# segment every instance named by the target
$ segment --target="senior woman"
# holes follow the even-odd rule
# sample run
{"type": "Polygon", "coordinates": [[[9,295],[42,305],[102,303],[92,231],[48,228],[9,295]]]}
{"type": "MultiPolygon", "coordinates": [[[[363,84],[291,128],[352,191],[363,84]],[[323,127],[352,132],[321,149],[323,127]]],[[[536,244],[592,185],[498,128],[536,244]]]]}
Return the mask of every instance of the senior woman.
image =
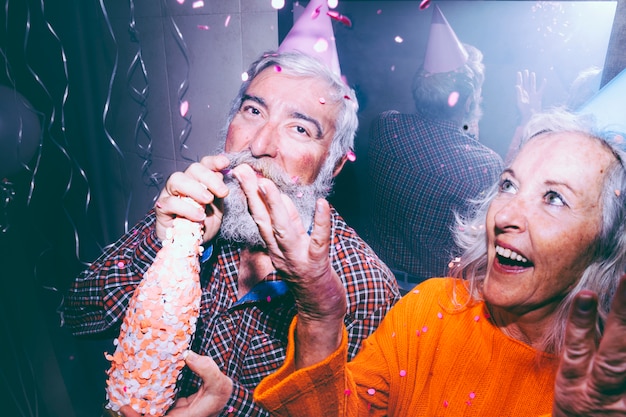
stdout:
{"type": "Polygon", "coordinates": [[[260,383],[254,397],[274,415],[309,416],[371,415],[412,416],[530,416],[549,415],[562,416],[625,415],[626,405],[626,279],[620,278],[626,269],[626,185],[625,154],[620,148],[621,136],[596,134],[585,125],[583,118],[557,111],[535,117],[527,127],[526,141],[485,200],[479,203],[471,219],[458,219],[457,240],[465,250],[451,277],[430,279],[414,288],[389,312],[379,328],[364,343],[355,360],[346,363],[345,291],[327,262],[328,206],[323,200],[316,205],[315,227],[309,237],[303,227],[291,225],[297,218],[293,204],[264,179],[246,187],[258,187],[258,200],[250,199],[250,208],[275,262],[284,273],[298,304],[298,314],[292,323],[287,358],[283,367],[260,383]],[[283,252],[300,252],[305,263],[316,266],[317,275],[302,278],[299,265],[287,264],[283,252]]]}

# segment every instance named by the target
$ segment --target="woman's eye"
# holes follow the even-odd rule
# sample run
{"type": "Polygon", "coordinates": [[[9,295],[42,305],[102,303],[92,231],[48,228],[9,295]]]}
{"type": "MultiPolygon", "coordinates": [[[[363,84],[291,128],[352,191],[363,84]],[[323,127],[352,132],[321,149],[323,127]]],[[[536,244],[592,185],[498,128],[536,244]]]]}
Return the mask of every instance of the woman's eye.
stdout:
{"type": "Polygon", "coordinates": [[[515,188],[513,184],[510,180],[506,179],[505,179],[500,182],[500,191],[506,193],[513,193],[515,192],[515,188]]]}
{"type": "Polygon", "coordinates": [[[548,204],[558,206],[562,206],[566,205],[565,202],[559,193],[552,191],[548,191],[550,192],[547,192],[544,198],[548,204]]]}

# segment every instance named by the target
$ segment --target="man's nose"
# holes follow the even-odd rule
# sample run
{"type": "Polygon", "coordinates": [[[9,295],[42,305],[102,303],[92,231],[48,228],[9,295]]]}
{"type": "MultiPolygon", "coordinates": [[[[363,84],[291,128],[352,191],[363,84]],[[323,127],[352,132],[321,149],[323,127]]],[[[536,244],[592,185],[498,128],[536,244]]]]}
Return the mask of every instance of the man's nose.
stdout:
{"type": "Polygon", "coordinates": [[[253,156],[258,157],[268,156],[269,157],[275,157],[278,148],[279,134],[277,127],[272,122],[267,122],[260,127],[254,134],[249,144],[249,148],[253,156]]]}

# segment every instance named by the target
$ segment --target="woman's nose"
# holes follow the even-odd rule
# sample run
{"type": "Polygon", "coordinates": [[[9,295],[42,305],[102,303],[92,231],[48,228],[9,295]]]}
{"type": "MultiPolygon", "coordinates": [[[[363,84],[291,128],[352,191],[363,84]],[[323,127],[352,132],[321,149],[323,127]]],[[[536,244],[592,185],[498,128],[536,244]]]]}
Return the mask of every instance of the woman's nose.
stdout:
{"type": "Polygon", "coordinates": [[[529,208],[525,202],[517,196],[506,200],[507,201],[496,202],[494,219],[496,228],[502,230],[515,230],[522,231],[526,229],[527,216],[529,208]]]}

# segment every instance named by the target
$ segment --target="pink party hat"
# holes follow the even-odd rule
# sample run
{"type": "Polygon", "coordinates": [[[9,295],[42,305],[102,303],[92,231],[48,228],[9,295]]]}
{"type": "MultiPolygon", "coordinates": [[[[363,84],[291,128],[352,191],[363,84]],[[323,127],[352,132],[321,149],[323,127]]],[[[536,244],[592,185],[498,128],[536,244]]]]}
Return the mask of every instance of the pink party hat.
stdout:
{"type": "Polygon", "coordinates": [[[328,65],[337,75],[341,75],[341,73],[335,41],[331,18],[328,14],[329,10],[326,0],[311,0],[284,39],[278,48],[278,53],[287,52],[298,51],[305,54],[316,57],[328,65]]]}
{"type": "Polygon", "coordinates": [[[469,55],[459,40],[438,6],[434,6],[428,42],[423,66],[426,71],[430,73],[440,73],[453,71],[459,68],[467,62],[469,55]]]}
{"type": "Polygon", "coordinates": [[[580,114],[591,114],[594,116],[599,128],[607,129],[617,131],[622,133],[626,133],[626,69],[624,69],[603,87],[589,100],[576,111],[580,114]]]}

